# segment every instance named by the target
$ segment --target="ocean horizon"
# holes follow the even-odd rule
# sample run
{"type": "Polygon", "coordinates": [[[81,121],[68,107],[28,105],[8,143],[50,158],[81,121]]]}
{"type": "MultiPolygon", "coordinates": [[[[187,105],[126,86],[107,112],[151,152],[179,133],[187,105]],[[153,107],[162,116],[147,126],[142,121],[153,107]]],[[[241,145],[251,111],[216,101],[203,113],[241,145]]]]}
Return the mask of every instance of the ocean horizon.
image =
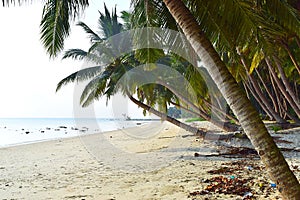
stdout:
{"type": "Polygon", "coordinates": [[[156,121],[156,119],[130,119],[97,118],[0,118],[0,148],[19,145],[38,142],[59,139],[79,136],[85,134],[92,134],[116,130],[132,127],[139,126],[150,122],[151,121],[156,121]]]}

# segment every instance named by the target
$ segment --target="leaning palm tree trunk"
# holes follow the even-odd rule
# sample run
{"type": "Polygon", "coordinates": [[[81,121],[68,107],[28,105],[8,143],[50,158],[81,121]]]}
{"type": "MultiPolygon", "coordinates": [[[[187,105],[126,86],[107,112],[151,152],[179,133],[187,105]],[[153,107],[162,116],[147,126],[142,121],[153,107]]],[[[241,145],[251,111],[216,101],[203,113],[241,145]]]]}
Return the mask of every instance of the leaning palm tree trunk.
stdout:
{"type": "Polygon", "coordinates": [[[233,116],[225,112],[217,107],[213,105],[209,102],[203,98],[202,100],[207,107],[211,109],[213,109],[220,113],[222,115],[231,120],[236,124],[239,125],[239,123],[237,119],[233,116]]]}
{"type": "MultiPolygon", "coordinates": [[[[187,112],[196,116],[202,117],[199,115],[200,114],[196,112],[185,107],[181,105],[171,101],[170,103],[175,106],[180,108],[181,109],[185,110],[187,112]]],[[[240,127],[239,126],[235,124],[231,124],[230,122],[224,122],[224,125],[228,126],[227,127],[232,129],[233,130],[238,131],[240,127]]],[[[219,128],[221,128],[220,126],[219,128]]]]}
{"type": "Polygon", "coordinates": [[[229,134],[223,135],[211,133],[207,133],[197,128],[193,127],[167,115],[167,114],[160,112],[147,105],[140,101],[136,99],[128,92],[126,92],[127,95],[131,101],[140,107],[157,116],[177,126],[202,138],[206,140],[217,140],[215,139],[222,140],[227,140],[235,136],[234,134],[229,134]]]}
{"type": "Polygon", "coordinates": [[[262,102],[260,97],[255,91],[252,87],[249,81],[248,80],[244,80],[246,89],[250,90],[249,91],[252,95],[258,104],[261,108],[267,115],[270,119],[271,120],[275,119],[274,118],[274,117],[264,104],[262,102]]]}
{"type": "Polygon", "coordinates": [[[299,119],[300,117],[300,108],[299,110],[296,104],[293,99],[286,90],[285,87],[280,80],[277,75],[271,64],[271,61],[269,59],[265,58],[266,63],[270,71],[272,76],[273,76],[275,82],[282,93],[291,106],[297,115],[299,119]]]}
{"type": "Polygon", "coordinates": [[[278,70],[283,83],[286,88],[287,91],[290,95],[294,101],[297,107],[300,109],[300,107],[299,98],[295,95],[294,91],[293,91],[288,79],[286,76],[284,71],[279,60],[276,56],[273,56],[273,58],[278,70]]]}
{"type": "Polygon", "coordinates": [[[263,93],[256,80],[253,76],[253,74],[250,74],[247,69],[246,63],[243,57],[239,51],[238,53],[241,57],[241,61],[244,68],[247,74],[249,81],[249,83],[253,86],[254,92],[253,90],[253,95],[256,95],[254,94],[256,91],[257,95],[257,100],[258,102],[265,111],[266,113],[270,113],[271,116],[275,119],[277,123],[284,124],[282,123],[287,123],[279,114],[275,112],[275,111],[268,101],[264,94],[263,93]]]}
{"type": "Polygon", "coordinates": [[[275,112],[279,113],[278,112],[278,109],[279,111],[278,106],[276,100],[267,86],[267,85],[265,81],[260,74],[259,70],[257,69],[255,69],[255,71],[258,77],[265,89],[271,100],[274,107],[275,112]]]}
{"type": "Polygon", "coordinates": [[[277,123],[284,124],[289,122],[285,121],[278,113],[277,114],[271,104],[269,102],[265,95],[261,89],[257,81],[253,76],[252,74],[248,74],[249,82],[253,87],[255,93],[256,92],[258,97],[261,101],[257,102],[261,105],[262,103],[271,114],[273,116],[277,123]]]}
{"type": "Polygon", "coordinates": [[[162,85],[167,88],[172,92],[181,100],[186,104],[196,111],[202,118],[206,120],[220,128],[230,132],[237,131],[237,128],[235,127],[229,126],[223,122],[212,118],[206,113],[198,107],[191,102],[179,92],[178,92],[173,88],[169,85],[165,83],[165,82],[161,80],[157,80],[157,83],[162,85]]]}
{"type": "Polygon", "coordinates": [[[181,122],[178,120],[169,116],[166,114],[158,111],[140,101],[136,99],[131,95],[129,91],[126,91],[126,95],[128,96],[130,100],[138,106],[159,117],[162,119],[164,119],[169,122],[175,125],[184,129],[185,130],[200,136],[203,137],[205,136],[205,132],[202,131],[194,127],[193,127],[181,122]]]}
{"type": "Polygon", "coordinates": [[[234,113],[237,117],[242,127],[254,146],[260,156],[262,161],[266,167],[272,180],[278,185],[278,189],[285,199],[299,199],[300,193],[300,185],[295,176],[290,169],[282,154],[279,150],[259,116],[258,112],[254,108],[249,100],[234,79],[221,59],[211,43],[206,37],[194,17],[181,0],[163,0],[170,12],[181,28],[192,46],[221,92],[234,113]]]}
{"type": "MultiPolygon", "coordinates": [[[[281,43],[283,47],[284,47],[288,54],[290,58],[298,72],[300,75],[300,67],[297,61],[296,60],[296,59],[293,55],[287,43],[282,41],[281,43]]],[[[300,44],[299,39],[300,38],[296,37],[296,40],[299,47],[300,49],[300,44]]]]}

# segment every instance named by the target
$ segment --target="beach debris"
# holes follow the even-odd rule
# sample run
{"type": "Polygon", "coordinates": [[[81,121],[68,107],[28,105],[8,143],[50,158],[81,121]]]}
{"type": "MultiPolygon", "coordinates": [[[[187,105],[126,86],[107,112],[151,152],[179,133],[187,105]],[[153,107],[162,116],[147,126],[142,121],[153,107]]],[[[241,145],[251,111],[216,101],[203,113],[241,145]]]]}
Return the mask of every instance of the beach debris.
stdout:
{"type": "Polygon", "coordinates": [[[292,165],[293,170],[296,171],[300,171],[300,170],[299,166],[295,165],[292,165]]]}
{"type": "Polygon", "coordinates": [[[207,172],[210,174],[232,174],[235,170],[233,168],[225,167],[221,167],[221,168],[215,170],[211,170],[207,172]]]}
{"type": "Polygon", "coordinates": [[[223,176],[218,176],[212,178],[208,180],[210,183],[204,190],[200,191],[190,192],[190,196],[202,195],[211,193],[226,194],[231,194],[238,195],[243,197],[246,193],[251,193],[251,189],[250,188],[247,184],[252,178],[245,179],[241,179],[236,177],[234,179],[225,177],[223,176]]]}
{"type": "Polygon", "coordinates": [[[270,183],[270,187],[272,188],[276,188],[276,184],[274,183],[270,183]]]}
{"type": "Polygon", "coordinates": [[[197,189],[196,191],[192,191],[189,195],[189,198],[194,198],[199,195],[204,195],[204,199],[210,195],[214,194],[218,195],[219,194],[229,195],[231,199],[232,195],[236,195],[241,197],[239,198],[245,200],[256,199],[258,195],[264,195],[264,198],[268,198],[272,194],[276,193],[276,184],[268,181],[267,179],[259,178],[260,179],[255,178],[255,174],[260,173],[264,168],[260,165],[256,165],[252,160],[244,159],[242,160],[232,161],[228,162],[224,162],[220,168],[207,171],[209,175],[210,174],[216,174],[216,177],[198,180],[203,184],[202,190],[197,189]],[[245,170],[250,166],[252,170],[245,170]]]}
{"type": "Polygon", "coordinates": [[[90,195],[73,195],[69,196],[65,196],[64,199],[78,199],[85,200],[86,198],[89,199],[90,199],[94,196],[90,195]]]}
{"type": "Polygon", "coordinates": [[[251,148],[243,147],[242,148],[236,147],[232,147],[229,152],[224,156],[241,157],[257,157],[257,155],[258,155],[256,150],[251,148]]]}
{"type": "Polygon", "coordinates": [[[245,169],[250,170],[250,171],[254,169],[253,168],[252,166],[245,166],[245,169]]]}
{"type": "Polygon", "coordinates": [[[220,153],[216,154],[217,153],[203,154],[195,153],[194,156],[197,157],[212,157],[221,156],[227,158],[254,158],[258,157],[258,155],[255,149],[244,147],[230,147],[228,151],[224,153],[220,153]]]}
{"type": "Polygon", "coordinates": [[[194,153],[195,158],[196,157],[199,157],[200,155],[200,154],[196,152],[197,153],[194,153]]]}
{"type": "Polygon", "coordinates": [[[288,144],[292,144],[293,142],[286,140],[275,138],[273,137],[275,142],[278,144],[279,143],[288,144]]]}
{"type": "Polygon", "coordinates": [[[243,198],[252,197],[254,195],[250,192],[246,192],[243,197],[243,198]]]}
{"type": "Polygon", "coordinates": [[[27,131],[26,130],[25,134],[29,134],[31,132],[27,131]]]}
{"type": "Polygon", "coordinates": [[[278,148],[282,151],[295,152],[300,152],[300,149],[296,148],[278,148]]]}
{"type": "Polygon", "coordinates": [[[232,175],[228,178],[233,179],[235,179],[235,177],[236,176],[232,175]]]}

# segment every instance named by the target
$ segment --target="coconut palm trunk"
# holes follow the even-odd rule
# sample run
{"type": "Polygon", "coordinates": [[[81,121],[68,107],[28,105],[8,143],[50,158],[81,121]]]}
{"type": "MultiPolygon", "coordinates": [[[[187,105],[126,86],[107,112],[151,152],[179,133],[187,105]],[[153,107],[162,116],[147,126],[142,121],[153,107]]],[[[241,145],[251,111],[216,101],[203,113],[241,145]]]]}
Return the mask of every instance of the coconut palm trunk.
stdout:
{"type": "Polygon", "coordinates": [[[279,111],[278,106],[276,100],[267,86],[267,85],[265,81],[260,74],[259,70],[257,69],[255,69],[255,71],[258,77],[265,89],[271,100],[274,107],[275,112],[279,113],[278,112],[278,109],[279,111]]]}
{"type": "Polygon", "coordinates": [[[254,79],[253,74],[250,74],[247,69],[246,63],[245,63],[244,59],[241,54],[239,54],[241,57],[241,61],[245,69],[249,80],[249,85],[250,83],[253,87],[253,95],[257,94],[257,100],[266,113],[270,113],[271,117],[275,119],[277,123],[278,123],[282,124],[287,123],[284,119],[282,119],[278,113],[276,113],[272,106],[267,99],[263,93],[255,78],[254,79]]]}
{"type": "MultiPolygon", "coordinates": [[[[283,41],[281,43],[283,47],[284,47],[288,54],[290,58],[298,72],[300,75],[300,67],[297,61],[296,60],[296,59],[293,55],[287,43],[283,41]]],[[[299,47],[300,49],[300,44],[299,39],[300,38],[296,37],[296,40],[299,47]]]]}
{"type": "Polygon", "coordinates": [[[271,120],[275,119],[274,118],[274,117],[264,104],[262,103],[261,99],[257,93],[256,93],[249,80],[244,80],[245,84],[245,86],[249,91],[256,101],[257,103],[261,108],[267,115],[270,119],[271,120]]]}
{"type": "Polygon", "coordinates": [[[294,100],[293,99],[286,90],[285,86],[282,83],[278,77],[272,65],[270,60],[266,58],[265,60],[270,72],[273,77],[275,82],[282,93],[293,109],[296,114],[297,114],[298,118],[300,118],[300,110],[297,106],[294,100]]]}
{"type": "Polygon", "coordinates": [[[299,109],[300,109],[300,106],[299,97],[296,96],[292,88],[286,75],[285,74],[283,67],[282,67],[280,62],[278,58],[275,56],[273,56],[273,58],[278,70],[283,83],[286,88],[286,90],[290,95],[294,101],[294,102],[299,109]]]}
{"type": "Polygon", "coordinates": [[[183,102],[189,106],[201,116],[199,117],[201,117],[206,120],[220,128],[226,131],[231,132],[239,130],[235,126],[231,126],[219,120],[211,118],[211,116],[210,116],[202,110],[201,109],[201,108],[194,105],[194,103],[189,101],[188,98],[184,97],[180,92],[176,91],[177,90],[171,87],[173,86],[168,85],[168,84],[161,80],[157,80],[157,83],[162,85],[167,88],[172,92],[183,102]]]}
{"type": "Polygon", "coordinates": [[[242,127],[258,153],[268,172],[272,180],[278,185],[278,189],[284,198],[285,199],[299,199],[300,195],[300,185],[297,179],[290,169],[282,154],[279,150],[259,116],[258,112],[254,108],[251,103],[228,70],[226,66],[222,61],[211,43],[206,37],[194,17],[181,0],[163,0],[172,15],[177,22],[190,43],[201,60],[212,78],[215,82],[224,97],[239,121],[242,127]]]}
{"type": "Polygon", "coordinates": [[[130,100],[134,103],[140,107],[157,116],[177,126],[202,138],[206,140],[217,140],[215,139],[223,140],[227,140],[236,136],[233,134],[229,134],[223,135],[211,133],[206,133],[203,131],[197,128],[193,127],[167,115],[167,114],[157,111],[159,110],[154,109],[151,107],[136,99],[127,91],[126,92],[126,93],[130,100]]]}

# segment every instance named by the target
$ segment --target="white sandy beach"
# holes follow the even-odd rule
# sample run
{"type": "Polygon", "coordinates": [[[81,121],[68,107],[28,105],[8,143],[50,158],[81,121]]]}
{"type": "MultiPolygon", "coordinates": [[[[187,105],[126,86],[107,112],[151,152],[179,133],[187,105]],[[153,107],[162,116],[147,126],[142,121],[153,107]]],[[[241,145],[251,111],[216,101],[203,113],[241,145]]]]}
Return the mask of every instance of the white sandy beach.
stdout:
{"type": "MultiPolygon", "coordinates": [[[[242,179],[250,178],[245,184],[250,187],[254,199],[280,199],[279,194],[276,189],[269,186],[270,182],[264,169],[259,160],[247,158],[241,162],[231,159],[219,157],[195,157],[194,153],[209,147],[210,143],[199,140],[193,136],[189,137],[189,133],[167,123],[158,126],[146,127],[147,130],[154,130],[147,132],[141,127],[86,136],[38,143],[5,148],[0,148],[0,199],[104,199],[139,199],[143,200],[158,199],[243,199],[243,195],[213,193],[203,194],[198,194],[207,188],[212,177],[220,177],[242,179]],[[216,174],[207,173],[211,170],[216,170],[221,168],[228,169],[216,174]],[[253,169],[245,169],[249,165],[253,169]]],[[[299,180],[300,178],[300,158],[287,159],[299,180]]]]}

